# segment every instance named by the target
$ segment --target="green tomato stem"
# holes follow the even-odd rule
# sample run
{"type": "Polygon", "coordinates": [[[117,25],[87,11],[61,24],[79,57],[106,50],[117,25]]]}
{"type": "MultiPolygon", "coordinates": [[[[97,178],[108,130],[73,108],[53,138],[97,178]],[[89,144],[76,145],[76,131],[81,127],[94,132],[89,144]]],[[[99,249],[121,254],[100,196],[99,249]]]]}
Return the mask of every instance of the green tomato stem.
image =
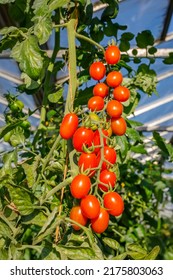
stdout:
{"type": "Polygon", "coordinates": [[[99,44],[90,38],[87,37],[83,35],[76,32],[75,34],[76,38],[84,40],[95,46],[103,52],[103,55],[105,51],[103,47],[99,44]]]}

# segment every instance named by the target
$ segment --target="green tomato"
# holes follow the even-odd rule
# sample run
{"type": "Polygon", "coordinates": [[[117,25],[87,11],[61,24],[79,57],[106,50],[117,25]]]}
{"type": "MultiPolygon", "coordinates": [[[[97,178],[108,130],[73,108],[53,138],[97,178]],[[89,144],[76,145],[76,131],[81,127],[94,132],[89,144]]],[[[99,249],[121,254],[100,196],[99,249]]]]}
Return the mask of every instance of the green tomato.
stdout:
{"type": "Polygon", "coordinates": [[[12,112],[17,112],[19,109],[18,104],[16,102],[12,102],[14,103],[9,104],[9,108],[10,108],[12,112]]]}
{"type": "Polygon", "coordinates": [[[28,120],[24,120],[21,124],[20,126],[24,129],[28,129],[31,125],[29,121],[28,120]]]}
{"type": "Polygon", "coordinates": [[[98,129],[99,124],[100,120],[99,116],[95,113],[91,112],[89,115],[90,121],[90,126],[92,130],[94,130],[98,129]]]}
{"type": "Polygon", "coordinates": [[[18,106],[18,107],[21,111],[24,107],[24,103],[20,100],[16,100],[16,102],[18,106]]]}
{"type": "Polygon", "coordinates": [[[10,131],[6,133],[3,138],[4,142],[10,142],[11,134],[12,136],[12,131],[10,131]]]}

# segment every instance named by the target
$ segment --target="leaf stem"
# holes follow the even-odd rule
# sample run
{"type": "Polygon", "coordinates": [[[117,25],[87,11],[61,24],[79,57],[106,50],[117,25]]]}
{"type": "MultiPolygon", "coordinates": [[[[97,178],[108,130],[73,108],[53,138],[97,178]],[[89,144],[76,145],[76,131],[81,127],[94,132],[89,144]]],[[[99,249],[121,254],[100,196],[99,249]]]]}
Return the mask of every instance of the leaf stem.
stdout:
{"type": "Polygon", "coordinates": [[[105,51],[103,47],[95,41],[90,38],[76,32],[75,34],[76,38],[84,40],[95,46],[103,52],[103,55],[105,51]]]}

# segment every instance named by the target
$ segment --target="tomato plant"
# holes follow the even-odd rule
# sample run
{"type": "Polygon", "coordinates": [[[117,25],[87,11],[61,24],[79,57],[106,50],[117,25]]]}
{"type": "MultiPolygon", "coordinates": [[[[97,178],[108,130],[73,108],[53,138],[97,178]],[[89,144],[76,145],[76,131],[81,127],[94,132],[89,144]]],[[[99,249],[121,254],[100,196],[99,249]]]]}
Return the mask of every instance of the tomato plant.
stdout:
{"type": "MultiPolygon", "coordinates": [[[[154,39],[148,30],[135,35],[125,31],[126,27],[115,22],[118,9],[117,1],[103,1],[105,5],[97,18],[93,12],[94,4],[90,1],[35,1],[6,1],[4,8],[8,9],[9,21],[17,25],[5,27],[1,32],[0,52],[10,53],[10,61],[15,61],[21,73],[21,83],[4,95],[6,107],[4,111],[4,123],[0,129],[0,140],[8,142],[2,144],[0,174],[0,259],[27,259],[40,260],[53,259],[57,260],[88,259],[164,259],[173,257],[173,242],[172,225],[169,218],[165,218],[160,209],[165,209],[168,202],[172,201],[172,181],[165,179],[165,170],[164,161],[173,159],[172,147],[155,131],[153,135],[152,149],[159,150],[157,157],[152,161],[144,162],[148,147],[144,141],[145,136],[138,128],[139,123],[130,119],[129,115],[134,114],[141,93],[149,95],[156,91],[156,74],[153,68],[154,64],[150,53],[155,51],[154,39]],[[127,49],[133,48],[130,41],[133,36],[138,47],[145,42],[146,58],[129,56],[127,49]],[[33,110],[21,101],[27,99],[36,101],[33,110]],[[47,45],[52,45],[52,52],[46,49],[47,45]],[[126,53],[119,54],[124,47],[126,53]]],[[[131,52],[136,54],[136,49],[131,52]]]]}

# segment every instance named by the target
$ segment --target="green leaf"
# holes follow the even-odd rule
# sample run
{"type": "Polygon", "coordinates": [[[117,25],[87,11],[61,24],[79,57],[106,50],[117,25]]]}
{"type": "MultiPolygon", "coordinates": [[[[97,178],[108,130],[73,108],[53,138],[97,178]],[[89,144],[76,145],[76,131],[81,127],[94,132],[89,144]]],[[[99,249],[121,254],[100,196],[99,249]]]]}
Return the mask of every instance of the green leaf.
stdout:
{"type": "Polygon", "coordinates": [[[129,150],[129,144],[126,136],[124,135],[120,136],[116,136],[116,142],[117,144],[120,148],[120,152],[123,159],[125,158],[129,150]]]}
{"type": "Polygon", "coordinates": [[[62,97],[63,91],[63,87],[60,88],[54,93],[49,94],[48,96],[48,100],[52,103],[58,103],[62,97]]]}
{"type": "Polygon", "coordinates": [[[105,236],[102,240],[103,242],[111,248],[115,250],[119,250],[118,249],[120,246],[120,244],[114,239],[106,237],[105,236]]]}
{"type": "Polygon", "coordinates": [[[158,132],[154,131],[153,134],[154,139],[156,142],[158,146],[166,157],[170,157],[170,161],[171,160],[173,159],[173,148],[171,144],[169,142],[168,144],[166,143],[164,138],[160,136],[160,134],[158,132]]]}
{"type": "Polygon", "coordinates": [[[132,128],[130,128],[128,127],[126,131],[127,136],[132,140],[135,142],[140,141],[141,141],[141,137],[139,133],[136,129],[132,128]]]}
{"type": "Polygon", "coordinates": [[[58,212],[58,211],[57,207],[55,207],[48,217],[47,218],[47,219],[40,231],[39,230],[38,236],[45,232],[47,228],[48,228],[55,218],[58,212]]]}
{"type": "Polygon", "coordinates": [[[126,250],[127,249],[129,251],[137,252],[140,253],[145,254],[148,252],[138,244],[127,244],[126,250]]]}
{"type": "Polygon", "coordinates": [[[148,49],[148,53],[152,55],[156,53],[157,52],[157,48],[153,47],[152,47],[148,49]]]}
{"type": "Polygon", "coordinates": [[[78,247],[73,247],[60,245],[55,247],[56,250],[61,253],[61,252],[67,256],[69,260],[91,260],[95,259],[95,255],[94,251],[90,248],[86,247],[82,247],[76,248],[78,247]]]}
{"type": "Polygon", "coordinates": [[[133,33],[129,32],[124,32],[121,37],[121,40],[131,41],[134,37],[135,35],[133,33]]]}
{"type": "Polygon", "coordinates": [[[168,57],[166,57],[163,61],[164,64],[173,64],[173,52],[170,52],[168,57]]]}
{"type": "Polygon", "coordinates": [[[108,18],[112,19],[116,18],[117,15],[119,11],[119,6],[117,2],[115,1],[110,1],[109,4],[110,5],[106,7],[103,12],[101,16],[101,20],[104,21],[108,21],[108,18]]]}
{"type": "Polygon", "coordinates": [[[157,257],[160,251],[160,247],[159,246],[155,246],[151,251],[152,252],[150,252],[146,255],[144,259],[147,260],[155,260],[157,257]]]}
{"type": "Polygon", "coordinates": [[[124,260],[126,258],[127,254],[125,251],[124,253],[120,254],[115,257],[111,258],[111,260],[124,260]]]}
{"type": "Polygon", "coordinates": [[[31,164],[26,163],[26,162],[22,164],[22,166],[24,170],[26,176],[26,180],[29,188],[32,188],[34,185],[36,180],[37,174],[37,169],[40,161],[40,157],[39,155],[35,157],[33,163],[31,164]]]}
{"type": "Polygon", "coordinates": [[[127,247],[127,254],[131,257],[136,260],[144,259],[147,253],[147,251],[139,245],[135,244],[128,244],[127,247]]]}
{"type": "Polygon", "coordinates": [[[13,147],[15,147],[21,144],[24,144],[25,138],[23,129],[19,127],[17,127],[14,131],[10,138],[10,142],[13,147]]]}
{"type": "Polygon", "coordinates": [[[47,42],[52,32],[52,25],[51,14],[47,14],[49,15],[43,17],[41,16],[37,17],[37,16],[33,18],[34,22],[35,22],[34,29],[34,33],[37,37],[39,42],[41,45],[47,42]]]}
{"type": "Polygon", "coordinates": [[[24,224],[32,225],[36,225],[42,227],[44,225],[47,220],[47,216],[46,216],[41,212],[33,211],[35,212],[33,212],[29,215],[23,217],[22,222],[24,224]]]}
{"type": "Polygon", "coordinates": [[[41,51],[39,47],[38,46],[37,38],[35,36],[31,35],[30,36],[25,39],[25,40],[21,42],[17,42],[15,46],[13,48],[11,53],[11,57],[15,59],[19,64],[21,70],[27,74],[30,77],[35,80],[38,79],[42,71],[43,67],[43,59],[41,51]]]}
{"type": "Polygon", "coordinates": [[[130,146],[132,147],[130,148],[132,152],[142,154],[147,154],[147,152],[144,145],[143,144],[139,144],[139,145],[134,146],[130,146]]]}
{"type": "Polygon", "coordinates": [[[70,1],[71,0],[51,0],[49,4],[49,11],[52,11],[57,9],[58,8],[64,7],[63,6],[68,4],[70,1]]]}
{"type": "Polygon", "coordinates": [[[32,202],[30,194],[23,189],[18,187],[14,187],[10,185],[7,186],[7,187],[10,194],[12,204],[13,202],[15,206],[21,215],[27,215],[31,214],[34,209],[33,202],[32,202]]]}
{"type": "Polygon", "coordinates": [[[125,52],[129,50],[130,48],[130,44],[128,40],[120,40],[119,49],[123,52],[125,52]]]}
{"type": "Polygon", "coordinates": [[[1,29],[0,30],[0,35],[8,35],[9,33],[13,33],[13,35],[16,31],[18,34],[19,29],[18,28],[14,26],[9,26],[11,27],[5,27],[1,29]]]}
{"type": "Polygon", "coordinates": [[[0,0],[0,4],[6,4],[14,2],[16,0],[0,0]]]}
{"type": "Polygon", "coordinates": [[[150,30],[146,30],[142,31],[143,32],[137,34],[136,38],[137,46],[140,48],[147,48],[149,46],[153,46],[154,42],[154,38],[150,30]]]}

